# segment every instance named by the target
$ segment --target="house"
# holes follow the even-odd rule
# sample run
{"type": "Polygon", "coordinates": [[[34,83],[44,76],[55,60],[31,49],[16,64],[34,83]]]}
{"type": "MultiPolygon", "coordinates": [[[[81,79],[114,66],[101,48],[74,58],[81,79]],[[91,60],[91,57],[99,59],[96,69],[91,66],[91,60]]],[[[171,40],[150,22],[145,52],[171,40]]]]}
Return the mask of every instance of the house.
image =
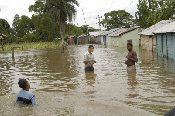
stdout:
{"type": "Polygon", "coordinates": [[[74,45],[75,44],[74,40],[74,36],[69,36],[67,39],[68,46],[69,45],[74,45]]]}
{"type": "Polygon", "coordinates": [[[108,47],[126,47],[127,43],[128,40],[132,41],[133,45],[135,46],[139,46],[139,39],[138,30],[140,30],[136,27],[132,28],[120,28],[117,30],[113,32],[108,35],[107,44],[108,47]]]}
{"type": "Polygon", "coordinates": [[[164,26],[163,26],[155,31],[154,31],[156,38],[157,42],[156,40],[157,52],[158,56],[162,56],[167,58],[175,60],[175,21],[174,21],[170,23],[164,26]]]}
{"type": "Polygon", "coordinates": [[[109,33],[110,34],[120,29],[118,28],[114,28],[116,29],[112,29],[108,31],[102,31],[100,35],[101,37],[101,44],[106,46],[107,45],[107,41],[109,37],[109,33]]]}
{"type": "Polygon", "coordinates": [[[100,31],[98,32],[89,32],[90,38],[90,43],[97,44],[101,44],[101,34],[100,36],[101,32],[100,31]]]}
{"type": "Polygon", "coordinates": [[[85,34],[81,35],[77,38],[77,42],[78,46],[80,44],[89,44],[89,36],[85,34]]]}
{"type": "Polygon", "coordinates": [[[154,51],[156,47],[156,37],[153,32],[162,27],[172,22],[172,20],[163,20],[158,23],[146,29],[140,33],[139,32],[140,38],[140,42],[141,48],[145,50],[154,51]]]}

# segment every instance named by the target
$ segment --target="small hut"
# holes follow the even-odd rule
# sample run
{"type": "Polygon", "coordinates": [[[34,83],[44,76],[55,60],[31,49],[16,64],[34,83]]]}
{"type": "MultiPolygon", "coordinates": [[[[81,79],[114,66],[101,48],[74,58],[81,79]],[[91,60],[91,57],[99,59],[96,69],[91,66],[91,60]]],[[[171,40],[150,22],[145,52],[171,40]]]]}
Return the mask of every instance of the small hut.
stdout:
{"type": "Polygon", "coordinates": [[[81,35],[77,38],[77,42],[78,46],[80,44],[89,44],[89,36],[84,34],[82,35],[81,35]]]}
{"type": "Polygon", "coordinates": [[[134,46],[139,46],[139,41],[138,28],[136,27],[132,27],[134,28],[121,28],[112,33],[107,36],[109,36],[107,40],[107,46],[112,47],[126,47],[126,45],[129,39],[130,40],[131,40],[134,46]]]}
{"type": "Polygon", "coordinates": [[[145,50],[154,51],[156,47],[156,37],[153,32],[162,27],[172,22],[172,20],[163,20],[158,23],[146,29],[140,33],[139,32],[140,38],[140,40],[141,48],[145,50]]]}
{"type": "Polygon", "coordinates": [[[157,41],[156,43],[157,47],[157,52],[158,56],[162,56],[167,58],[175,60],[175,21],[172,22],[166,25],[155,31],[154,31],[157,41]]]}
{"type": "Polygon", "coordinates": [[[100,33],[102,32],[89,32],[90,38],[90,42],[94,44],[101,44],[101,37],[100,33]]]}
{"type": "Polygon", "coordinates": [[[74,36],[69,36],[67,40],[68,45],[74,45],[75,44],[74,41],[74,36]]]}

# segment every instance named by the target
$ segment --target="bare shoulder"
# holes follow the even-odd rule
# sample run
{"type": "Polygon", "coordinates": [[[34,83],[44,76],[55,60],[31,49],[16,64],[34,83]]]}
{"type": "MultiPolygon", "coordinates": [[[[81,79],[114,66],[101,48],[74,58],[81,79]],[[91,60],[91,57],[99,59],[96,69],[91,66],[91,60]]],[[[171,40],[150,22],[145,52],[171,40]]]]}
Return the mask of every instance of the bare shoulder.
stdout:
{"type": "Polygon", "coordinates": [[[136,51],[132,51],[133,56],[134,55],[137,55],[136,51]]]}

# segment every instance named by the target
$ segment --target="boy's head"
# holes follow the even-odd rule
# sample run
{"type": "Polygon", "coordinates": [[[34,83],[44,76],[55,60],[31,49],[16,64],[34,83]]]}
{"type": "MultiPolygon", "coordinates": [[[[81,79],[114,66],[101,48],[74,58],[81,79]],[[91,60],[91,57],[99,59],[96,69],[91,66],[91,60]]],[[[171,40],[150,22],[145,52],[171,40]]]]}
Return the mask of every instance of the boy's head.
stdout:
{"type": "Polygon", "coordinates": [[[19,79],[18,85],[20,85],[18,86],[24,90],[29,91],[30,87],[30,86],[29,82],[25,79],[19,79]]]}
{"type": "Polygon", "coordinates": [[[127,47],[128,51],[132,51],[133,47],[133,44],[131,43],[127,43],[127,47]]]}
{"type": "Polygon", "coordinates": [[[89,45],[88,50],[91,54],[94,50],[94,46],[93,45],[89,45]]]}

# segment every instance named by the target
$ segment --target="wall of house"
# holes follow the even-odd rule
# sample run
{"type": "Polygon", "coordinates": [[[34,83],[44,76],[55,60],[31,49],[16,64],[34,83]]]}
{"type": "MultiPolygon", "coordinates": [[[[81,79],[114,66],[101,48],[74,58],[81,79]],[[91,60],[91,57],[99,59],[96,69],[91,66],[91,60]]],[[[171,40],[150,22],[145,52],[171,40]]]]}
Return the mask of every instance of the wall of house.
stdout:
{"type": "Polygon", "coordinates": [[[91,43],[96,44],[101,44],[101,36],[97,36],[95,37],[91,37],[91,43]]]}
{"type": "Polygon", "coordinates": [[[105,35],[101,36],[101,43],[102,45],[106,45],[107,39],[110,37],[108,35],[105,35]]]}
{"type": "Polygon", "coordinates": [[[156,36],[150,36],[144,35],[140,35],[140,39],[141,47],[142,49],[151,51],[155,51],[156,45],[156,36]]]}
{"type": "Polygon", "coordinates": [[[81,37],[77,39],[77,44],[80,44],[78,45],[83,44],[88,44],[89,42],[89,37],[81,37]]]}
{"type": "Polygon", "coordinates": [[[156,35],[157,41],[157,52],[158,56],[164,57],[166,58],[175,60],[175,33],[169,33],[165,34],[158,34],[156,35]]]}
{"type": "Polygon", "coordinates": [[[122,35],[118,37],[109,37],[107,40],[107,46],[112,47],[126,47],[127,43],[127,40],[132,40],[134,46],[139,46],[139,40],[140,36],[138,34],[138,29],[136,29],[132,31],[122,35]]]}

